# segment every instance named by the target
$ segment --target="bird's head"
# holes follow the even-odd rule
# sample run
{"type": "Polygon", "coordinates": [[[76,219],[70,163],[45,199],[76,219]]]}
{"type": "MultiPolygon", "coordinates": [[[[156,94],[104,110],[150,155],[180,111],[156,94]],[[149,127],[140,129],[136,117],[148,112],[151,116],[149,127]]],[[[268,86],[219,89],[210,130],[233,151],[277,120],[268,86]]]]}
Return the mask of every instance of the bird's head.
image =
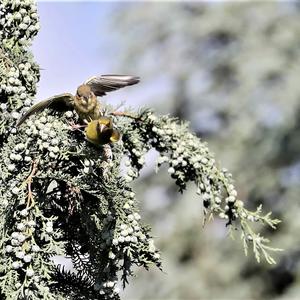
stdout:
{"type": "Polygon", "coordinates": [[[98,120],[97,129],[100,133],[104,131],[106,129],[111,129],[112,127],[112,122],[111,118],[107,117],[100,117],[98,120]]]}
{"type": "Polygon", "coordinates": [[[119,140],[121,135],[119,131],[113,127],[113,123],[111,118],[103,116],[96,120],[93,120],[87,124],[86,128],[85,129],[86,138],[91,142],[97,145],[102,145],[110,143],[114,143],[118,141],[119,140]]]}
{"type": "Polygon", "coordinates": [[[83,84],[83,85],[78,86],[76,95],[82,102],[83,103],[87,104],[89,103],[89,99],[93,96],[93,93],[90,86],[88,85],[83,84]]]}

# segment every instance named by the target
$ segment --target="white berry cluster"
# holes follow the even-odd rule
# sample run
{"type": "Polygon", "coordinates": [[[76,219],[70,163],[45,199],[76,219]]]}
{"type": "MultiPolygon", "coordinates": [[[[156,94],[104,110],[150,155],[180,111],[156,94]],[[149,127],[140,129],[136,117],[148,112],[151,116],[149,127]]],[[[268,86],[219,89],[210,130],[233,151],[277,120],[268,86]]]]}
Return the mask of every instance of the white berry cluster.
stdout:
{"type": "Polygon", "coordinates": [[[40,247],[34,242],[33,236],[36,226],[36,221],[30,218],[29,209],[24,208],[19,211],[15,212],[18,221],[15,225],[16,230],[12,232],[7,240],[5,248],[5,253],[10,256],[12,261],[11,266],[12,270],[19,270],[24,273],[25,273],[28,278],[34,276],[34,272],[32,268],[32,262],[37,253],[40,251],[40,247]]]}
{"type": "MultiPolygon", "coordinates": [[[[9,134],[13,134],[17,132],[16,128],[11,125],[15,124],[20,117],[23,111],[27,110],[32,104],[32,95],[35,90],[35,85],[37,78],[35,75],[35,81],[30,84],[30,86],[26,87],[22,78],[23,74],[20,74],[19,69],[15,67],[11,67],[8,72],[4,74],[0,74],[0,122],[3,126],[3,130],[0,130],[0,138],[2,133],[7,138],[9,134]]],[[[30,72],[33,73],[32,69],[30,72]]],[[[1,56],[0,59],[1,62],[1,56]]]]}
{"type": "MultiPolygon", "coordinates": [[[[100,283],[97,279],[93,287],[96,293],[99,293],[105,299],[118,299],[119,289],[117,285],[118,281],[117,275],[122,273],[122,280],[124,284],[127,283],[127,278],[133,275],[131,268],[135,265],[148,267],[150,265],[161,266],[159,250],[154,246],[154,242],[150,235],[149,228],[141,224],[141,217],[136,208],[135,194],[125,183],[125,181],[121,181],[118,175],[118,184],[120,185],[121,191],[114,195],[114,200],[108,201],[113,209],[107,211],[105,203],[103,212],[106,216],[100,219],[92,218],[97,225],[101,230],[100,235],[94,237],[95,234],[93,229],[93,238],[98,245],[97,250],[101,252],[102,259],[106,259],[105,265],[105,269],[103,273],[104,278],[101,278],[100,283]]],[[[100,202],[104,204],[104,200],[100,202]]]]}
{"type": "Polygon", "coordinates": [[[39,164],[43,164],[47,159],[48,156],[51,160],[49,161],[57,159],[60,153],[60,148],[68,144],[67,141],[62,141],[59,137],[59,133],[63,130],[67,130],[69,127],[58,120],[54,117],[44,113],[35,117],[34,120],[29,119],[24,125],[22,125],[24,132],[27,137],[28,144],[33,146],[46,155],[39,160],[39,164]]]}
{"type": "Polygon", "coordinates": [[[96,283],[94,286],[94,290],[101,295],[105,299],[119,299],[120,288],[117,285],[118,281],[116,280],[110,280],[100,283],[96,283]]]}
{"type": "MultiPolygon", "coordinates": [[[[126,197],[127,201],[124,203],[123,207],[125,215],[124,214],[123,220],[120,219],[114,232],[114,237],[112,243],[115,247],[116,253],[122,252],[126,253],[131,249],[132,253],[135,253],[132,258],[132,262],[139,264],[140,263],[146,263],[150,261],[157,264],[159,267],[160,263],[160,257],[159,250],[154,246],[154,242],[149,236],[148,231],[143,228],[140,223],[141,217],[139,213],[135,211],[134,204],[135,193],[128,190],[126,197]],[[142,262],[144,258],[137,254],[142,252],[144,252],[145,258],[148,254],[147,261],[142,262]]],[[[113,259],[116,257],[115,253],[111,251],[110,254],[110,258],[113,259]]]]}
{"type": "Polygon", "coordinates": [[[1,74],[0,81],[0,94],[5,95],[8,99],[7,103],[5,108],[7,109],[7,105],[9,106],[9,110],[16,115],[12,117],[16,120],[20,117],[14,110],[19,110],[20,107],[23,107],[22,112],[27,110],[33,103],[33,98],[32,96],[35,92],[35,86],[38,79],[38,76],[36,72],[36,65],[26,62],[25,64],[21,63],[17,66],[12,66],[6,69],[5,74],[1,74]]]}
{"type": "Polygon", "coordinates": [[[38,18],[35,1],[31,0],[4,0],[0,2],[0,38],[1,42],[0,51],[0,124],[3,126],[0,129],[0,141],[6,139],[9,134],[9,130],[19,117],[19,113],[23,113],[26,109],[32,105],[32,100],[36,90],[36,84],[39,78],[39,67],[33,62],[32,57],[27,48],[39,28],[38,18]]]}
{"type": "MultiPolygon", "coordinates": [[[[11,122],[16,122],[24,111],[25,111],[33,104],[33,94],[35,93],[36,87],[35,86],[39,75],[37,67],[34,63],[7,63],[7,58],[3,57],[3,53],[0,49],[0,66],[2,60],[3,68],[0,67],[0,115],[0,119],[1,123],[6,124],[11,127],[11,122]]],[[[23,60],[29,59],[27,57],[20,55],[23,60]]],[[[9,51],[6,52],[6,56],[9,52],[9,51]]]]}
{"type": "MultiPolygon", "coordinates": [[[[61,148],[67,147],[68,141],[61,140],[58,133],[62,132],[63,130],[67,130],[68,126],[56,120],[53,121],[54,117],[41,115],[33,121],[30,119],[19,128],[17,133],[15,128],[11,130],[17,135],[11,137],[10,141],[12,145],[8,148],[4,159],[4,163],[0,173],[3,179],[9,176],[14,176],[19,173],[24,165],[30,166],[34,160],[38,159],[38,163],[40,166],[44,164],[50,164],[58,158],[61,152],[61,148]],[[32,149],[41,151],[38,156],[33,153],[32,149]]],[[[12,186],[10,190],[13,195],[18,195],[20,191],[18,186],[12,186]]]]}
{"type": "Polygon", "coordinates": [[[131,181],[139,176],[139,171],[141,170],[145,163],[145,155],[148,150],[147,145],[137,136],[133,134],[129,135],[125,135],[123,138],[124,145],[127,150],[128,155],[128,159],[125,163],[125,164],[127,168],[127,173],[125,178],[127,182],[131,182],[131,181]]]}
{"type": "Polygon", "coordinates": [[[26,144],[21,142],[17,144],[16,144],[12,150],[10,155],[9,156],[9,160],[7,161],[7,165],[8,171],[12,173],[17,172],[22,162],[26,162],[27,163],[31,162],[30,151],[26,148],[26,144]]]}
{"type": "Polygon", "coordinates": [[[2,40],[3,44],[9,43],[12,40],[14,44],[18,43],[21,47],[28,46],[34,36],[35,36],[39,29],[39,25],[38,18],[37,9],[35,1],[31,0],[3,0],[0,4],[0,40],[2,40]]]}
{"type": "Polygon", "coordinates": [[[128,196],[126,197],[129,198],[125,203],[123,207],[125,214],[125,218],[124,223],[120,223],[115,231],[114,238],[112,242],[115,246],[128,244],[133,243],[137,243],[139,239],[143,241],[147,238],[142,232],[141,228],[138,221],[142,218],[137,212],[133,212],[134,207],[134,203],[135,192],[127,192],[128,196]]]}
{"type": "MultiPolygon", "coordinates": [[[[28,62],[20,62],[22,63],[18,64],[18,68],[20,73],[20,77],[22,78],[24,86],[31,90],[35,91],[35,86],[38,80],[38,78],[35,74],[38,68],[36,64],[31,63],[27,61],[28,62]]],[[[19,97],[23,100],[26,99],[24,95],[23,95],[19,97]]]]}
{"type": "Polygon", "coordinates": [[[90,159],[86,159],[86,157],[83,162],[83,167],[84,165],[83,172],[85,174],[89,174],[93,172],[93,168],[95,164],[96,163],[92,160],[90,159]]]}
{"type": "MultiPolygon", "coordinates": [[[[213,155],[205,144],[189,130],[187,123],[181,122],[174,118],[167,116],[157,117],[153,115],[152,111],[148,110],[141,113],[140,116],[130,123],[125,129],[123,133],[123,140],[130,136],[135,136],[139,143],[143,145],[143,149],[152,148],[156,149],[159,155],[157,162],[157,168],[165,163],[169,163],[168,172],[175,181],[181,192],[185,189],[188,181],[194,182],[197,187],[197,193],[203,198],[204,213],[210,217],[216,215],[225,220],[227,225],[241,225],[242,237],[244,241],[244,247],[246,252],[249,240],[253,241],[252,246],[257,259],[259,262],[259,253],[257,249],[261,252],[269,263],[274,263],[274,259],[268,254],[268,250],[279,250],[264,245],[269,241],[261,237],[259,233],[255,233],[251,228],[249,222],[260,222],[273,228],[281,221],[275,219],[271,219],[270,214],[262,215],[262,208],[260,205],[255,212],[248,211],[243,205],[242,201],[237,199],[237,193],[232,182],[232,175],[225,169],[220,169],[215,161],[213,155]]],[[[130,147],[134,147],[129,143],[124,143],[125,149],[130,152],[130,147]]],[[[232,226],[228,227],[232,230],[232,226]]]]}
{"type": "MultiPolygon", "coordinates": [[[[179,123],[176,119],[165,116],[158,118],[151,111],[147,111],[129,128],[135,130],[135,134],[122,134],[125,138],[124,146],[130,153],[143,151],[143,155],[146,150],[153,147],[160,153],[157,162],[157,168],[165,163],[169,163],[168,172],[175,181],[180,190],[183,191],[186,187],[187,182],[194,181],[198,188],[198,193],[202,197],[205,209],[211,209],[222,218],[227,219],[229,223],[238,217],[236,206],[236,191],[231,182],[231,174],[218,169],[214,158],[206,144],[189,131],[188,123],[179,123]]],[[[131,156],[129,165],[132,164],[132,154],[131,156]]],[[[136,178],[132,175],[131,178],[136,178]]]]}
{"type": "Polygon", "coordinates": [[[4,91],[7,94],[14,94],[18,93],[23,92],[26,90],[25,87],[22,87],[22,83],[20,79],[19,80],[20,73],[18,69],[14,67],[11,67],[6,74],[6,76],[1,78],[0,92],[4,91]]]}
{"type": "Polygon", "coordinates": [[[11,271],[5,273],[3,280],[11,281],[11,272],[15,272],[18,276],[13,277],[12,286],[6,286],[1,292],[9,293],[18,290],[22,293],[34,295],[39,299],[42,295],[41,288],[46,287],[50,270],[52,263],[49,259],[45,264],[44,259],[45,254],[48,256],[62,254],[62,252],[55,252],[63,246],[54,240],[61,237],[60,233],[53,228],[53,224],[54,218],[49,218],[41,217],[39,210],[34,207],[15,209],[13,218],[15,222],[13,227],[13,231],[5,238],[4,248],[0,259],[2,264],[6,264],[11,271]]]}
{"type": "MultiPolygon", "coordinates": [[[[9,64],[5,65],[5,58],[0,56],[0,60],[2,59],[4,67],[0,72],[1,76],[0,81],[0,94],[4,94],[8,96],[18,96],[17,99],[22,100],[15,104],[19,107],[23,102],[27,100],[27,104],[24,105],[29,107],[32,103],[32,97],[33,96],[29,96],[28,90],[31,95],[35,92],[35,86],[38,80],[38,75],[36,74],[38,70],[36,65],[32,63],[28,62],[16,64],[9,64]]],[[[23,57],[24,60],[29,58],[23,57]]]]}

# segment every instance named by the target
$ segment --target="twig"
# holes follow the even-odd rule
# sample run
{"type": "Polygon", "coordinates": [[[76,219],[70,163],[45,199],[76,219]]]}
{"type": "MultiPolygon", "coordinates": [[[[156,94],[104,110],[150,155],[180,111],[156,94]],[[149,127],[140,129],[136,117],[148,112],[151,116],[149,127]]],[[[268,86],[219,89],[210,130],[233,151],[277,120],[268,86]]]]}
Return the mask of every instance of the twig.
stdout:
{"type": "Polygon", "coordinates": [[[114,116],[120,116],[127,117],[137,120],[141,119],[140,118],[140,117],[132,115],[132,114],[125,112],[119,112],[115,111],[110,114],[114,116]]]}
{"type": "Polygon", "coordinates": [[[33,160],[31,172],[25,182],[27,184],[28,190],[27,203],[26,207],[27,209],[33,206],[34,204],[34,200],[32,191],[31,186],[33,178],[37,170],[38,160],[35,160],[34,162],[33,160]]]}

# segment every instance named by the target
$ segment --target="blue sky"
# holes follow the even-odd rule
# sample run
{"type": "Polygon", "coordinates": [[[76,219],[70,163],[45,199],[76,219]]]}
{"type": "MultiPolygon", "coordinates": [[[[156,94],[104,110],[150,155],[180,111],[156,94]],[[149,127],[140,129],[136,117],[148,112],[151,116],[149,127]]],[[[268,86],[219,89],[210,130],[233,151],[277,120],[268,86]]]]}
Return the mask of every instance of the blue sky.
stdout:
{"type": "MultiPolygon", "coordinates": [[[[80,2],[38,2],[38,11],[40,18],[41,29],[33,43],[32,48],[35,59],[39,64],[42,69],[40,81],[38,85],[37,101],[44,99],[53,95],[65,92],[75,92],[77,86],[91,76],[110,73],[127,73],[126,70],[121,70],[117,68],[118,56],[118,45],[111,34],[111,29],[109,22],[111,15],[118,7],[117,3],[111,2],[91,2],[84,1],[80,2]]],[[[141,97],[132,97],[141,87],[131,87],[108,95],[106,98],[110,103],[117,104],[124,100],[129,104],[134,106],[135,100],[141,97]]]]}

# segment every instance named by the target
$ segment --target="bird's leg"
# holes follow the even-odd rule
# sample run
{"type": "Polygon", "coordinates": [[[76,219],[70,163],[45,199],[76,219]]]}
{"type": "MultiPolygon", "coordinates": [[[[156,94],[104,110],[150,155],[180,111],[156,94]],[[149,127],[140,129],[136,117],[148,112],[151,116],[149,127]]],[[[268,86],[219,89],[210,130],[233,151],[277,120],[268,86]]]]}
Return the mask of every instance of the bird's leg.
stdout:
{"type": "Polygon", "coordinates": [[[81,128],[83,128],[87,126],[87,124],[82,124],[84,125],[80,124],[75,124],[75,123],[74,121],[70,121],[69,124],[71,128],[72,131],[79,130],[81,128]]]}

